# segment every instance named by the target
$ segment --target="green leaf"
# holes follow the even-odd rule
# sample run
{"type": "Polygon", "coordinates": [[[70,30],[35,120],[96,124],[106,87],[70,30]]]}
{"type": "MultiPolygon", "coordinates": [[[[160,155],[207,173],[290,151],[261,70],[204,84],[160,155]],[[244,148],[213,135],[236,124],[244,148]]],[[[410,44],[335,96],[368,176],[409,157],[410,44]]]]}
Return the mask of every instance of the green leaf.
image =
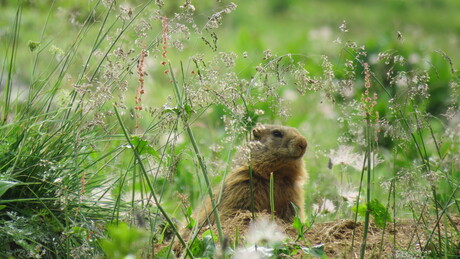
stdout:
{"type": "Polygon", "coordinates": [[[297,239],[302,238],[302,240],[306,240],[305,239],[303,235],[304,231],[305,223],[302,222],[298,215],[298,208],[295,204],[291,202],[291,204],[293,207],[295,211],[295,217],[293,222],[292,225],[297,231],[298,236],[297,239]]]}
{"type": "Polygon", "coordinates": [[[190,117],[193,112],[193,111],[190,105],[186,104],[185,106],[184,104],[184,109],[187,114],[187,117],[190,117]]]}
{"type": "Polygon", "coordinates": [[[187,208],[186,215],[188,217],[190,217],[192,214],[193,213],[192,206],[188,206],[187,208]]]}
{"type": "Polygon", "coordinates": [[[215,242],[218,238],[213,236],[211,231],[207,229],[202,235],[202,239],[196,239],[190,247],[190,251],[191,251],[194,257],[199,257],[212,258],[214,254],[216,248],[215,246],[215,242]]]}
{"type": "Polygon", "coordinates": [[[110,238],[106,238],[99,240],[101,246],[108,258],[123,258],[129,256],[137,255],[141,250],[148,242],[148,232],[142,229],[134,228],[130,227],[124,223],[120,223],[117,225],[110,225],[107,227],[108,233],[110,238]]]}
{"type": "Polygon", "coordinates": [[[298,216],[296,216],[293,221],[292,226],[297,230],[299,235],[302,233],[303,233],[304,224],[303,224],[298,216]]]}
{"type": "Polygon", "coordinates": [[[82,239],[85,239],[88,235],[88,231],[87,229],[82,227],[76,227],[78,226],[71,228],[71,233],[82,239]]]}
{"type": "Polygon", "coordinates": [[[186,227],[187,229],[191,229],[196,225],[196,221],[191,217],[189,217],[189,222],[186,227]]]}
{"type": "Polygon", "coordinates": [[[214,254],[216,248],[215,246],[215,242],[214,238],[210,235],[206,235],[208,236],[203,237],[204,247],[204,251],[202,255],[203,257],[207,257],[212,258],[214,254]]]}
{"type": "Polygon", "coordinates": [[[353,212],[359,212],[357,213],[361,216],[365,216],[367,209],[367,205],[365,204],[360,204],[357,208],[355,205],[352,209],[353,212]]]}
{"type": "Polygon", "coordinates": [[[168,106],[164,106],[163,109],[163,113],[173,113],[177,115],[181,115],[182,111],[182,110],[186,113],[187,117],[190,117],[193,112],[193,111],[190,105],[186,104],[185,104],[182,109],[178,106],[172,107],[168,106]]]}
{"type": "Polygon", "coordinates": [[[186,214],[185,216],[189,223],[187,224],[186,228],[191,229],[196,225],[196,221],[192,218],[192,208],[190,205],[187,209],[186,214]]]}
{"type": "Polygon", "coordinates": [[[166,106],[164,107],[163,108],[163,113],[175,113],[173,114],[179,115],[180,113],[179,107],[178,109],[176,105],[176,107],[172,107],[166,106]]]}
{"type": "Polygon", "coordinates": [[[8,181],[0,180],[0,197],[9,189],[14,186],[18,184],[18,182],[8,181]]]}
{"type": "Polygon", "coordinates": [[[384,228],[385,227],[387,222],[392,222],[392,218],[386,207],[382,204],[376,199],[374,199],[369,203],[370,213],[373,216],[375,224],[380,228],[384,228]]]}
{"type": "Polygon", "coordinates": [[[207,237],[213,237],[211,238],[215,241],[217,241],[217,237],[213,235],[212,231],[209,229],[207,230],[206,231],[202,233],[202,237],[203,239],[207,237]]]}
{"type": "Polygon", "coordinates": [[[166,246],[164,247],[155,253],[155,258],[163,259],[176,258],[173,255],[173,253],[170,246],[166,246]]]}
{"type": "Polygon", "coordinates": [[[28,45],[29,48],[31,52],[34,52],[36,48],[38,48],[39,47],[41,43],[36,41],[33,41],[29,40],[28,45]]]}
{"type": "Polygon", "coordinates": [[[200,256],[203,252],[205,248],[204,247],[203,241],[199,239],[195,239],[192,244],[189,248],[191,253],[192,253],[194,257],[196,257],[200,256]]]}
{"type": "Polygon", "coordinates": [[[361,205],[359,205],[357,209],[354,206],[353,209],[354,212],[358,211],[359,216],[365,216],[367,210],[369,209],[369,212],[371,216],[372,216],[377,227],[381,228],[385,227],[387,222],[392,222],[392,218],[386,207],[380,203],[377,199],[373,200],[367,204],[361,205]]]}
{"type": "Polygon", "coordinates": [[[145,154],[150,154],[156,157],[157,158],[159,158],[159,154],[158,153],[153,147],[149,145],[148,141],[140,139],[139,137],[135,136],[134,136],[132,140],[132,143],[135,147],[137,151],[140,155],[145,154]]]}
{"type": "Polygon", "coordinates": [[[325,257],[326,255],[324,251],[324,246],[323,244],[319,244],[321,245],[314,246],[310,248],[306,247],[300,247],[303,252],[307,254],[311,255],[315,257],[325,257]]]}

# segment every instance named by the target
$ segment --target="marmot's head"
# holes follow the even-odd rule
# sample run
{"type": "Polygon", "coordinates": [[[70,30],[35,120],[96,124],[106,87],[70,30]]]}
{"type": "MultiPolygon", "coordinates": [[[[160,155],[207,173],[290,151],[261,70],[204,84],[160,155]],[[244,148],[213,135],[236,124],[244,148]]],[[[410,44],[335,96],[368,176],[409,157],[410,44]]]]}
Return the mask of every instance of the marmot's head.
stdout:
{"type": "Polygon", "coordinates": [[[253,137],[254,141],[260,142],[263,145],[255,145],[260,146],[263,150],[254,149],[252,153],[259,152],[263,153],[267,156],[287,158],[298,159],[302,157],[306,151],[307,143],[306,139],[295,129],[290,127],[277,125],[259,125],[252,130],[253,137]]]}
{"type": "Polygon", "coordinates": [[[306,151],[307,143],[306,139],[295,129],[290,127],[277,125],[259,125],[252,130],[253,140],[249,145],[251,155],[250,156],[251,164],[254,171],[265,178],[269,177],[269,173],[282,174],[287,177],[292,174],[297,175],[296,171],[303,171],[303,164],[302,157],[306,151]]]}

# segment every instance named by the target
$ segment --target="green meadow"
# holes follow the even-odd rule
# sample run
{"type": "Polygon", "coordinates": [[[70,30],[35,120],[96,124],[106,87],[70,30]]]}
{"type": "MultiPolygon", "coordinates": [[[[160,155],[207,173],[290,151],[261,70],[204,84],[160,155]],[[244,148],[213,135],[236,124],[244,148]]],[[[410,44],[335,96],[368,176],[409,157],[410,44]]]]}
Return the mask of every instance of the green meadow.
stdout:
{"type": "Polygon", "coordinates": [[[360,258],[455,258],[460,255],[460,195],[460,93],[458,65],[460,58],[460,2],[455,0],[429,0],[345,1],[334,0],[172,1],[53,0],[45,1],[0,1],[0,258],[176,258],[171,246],[175,242],[185,244],[184,256],[193,258],[327,258],[351,256],[349,249],[330,252],[328,241],[316,245],[305,233],[316,226],[347,220],[362,224],[364,232],[348,243],[352,254],[360,258]],[[193,218],[211,188],[218,186],[233,169],[234,157],[251,138],[251,129],[260,123],[293,126],[307,139],[308,145],[304,160],[309,177],[305,184],[305,221],[296,220],[291,227],[299,232],[297,237],[251,243],[250,233],[236,233],[236,239],[229,242],[220,237],[221,225],[203,232],[193,218]],[[394,238],[390,254],[377,246],[369,253],[371,237],[377,231],[394,238]],[[404,245],[391,230],[400,222],[413,222],[417,229],[408,230],[404,245]],[[194,231],[196,238],[193,243],[180,235],[184,225],[194,231]]]}

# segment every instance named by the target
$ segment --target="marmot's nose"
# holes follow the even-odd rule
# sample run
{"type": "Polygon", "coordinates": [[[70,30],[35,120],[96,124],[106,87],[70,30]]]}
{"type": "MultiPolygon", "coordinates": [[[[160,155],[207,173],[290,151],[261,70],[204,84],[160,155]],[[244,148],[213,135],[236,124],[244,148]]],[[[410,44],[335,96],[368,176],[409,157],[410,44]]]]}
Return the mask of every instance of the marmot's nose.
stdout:
{"type": "Polygon", "coordinates": [[[298,143],[298,146],[303,150],[305,150],[306,149],[308,145],[306,139],[302,138],[298,143]]]}

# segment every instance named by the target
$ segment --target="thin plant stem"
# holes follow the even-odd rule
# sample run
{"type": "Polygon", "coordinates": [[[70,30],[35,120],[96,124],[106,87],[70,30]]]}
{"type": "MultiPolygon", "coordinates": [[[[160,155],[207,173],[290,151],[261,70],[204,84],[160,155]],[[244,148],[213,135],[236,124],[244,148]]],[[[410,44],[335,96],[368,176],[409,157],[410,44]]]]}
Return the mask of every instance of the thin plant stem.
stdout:
{"type": "Polygon", "coordinates": [[[397,148],[396,146],[393,150],[393,175],[392,183],[393,191],[392,190],[393,198],[393,220],[393,245],[393,257],[396,257],[396,189],[396,164],[397,148]]]}
{"type": "Polygon", "coordinates": [[[367,187],[366,200],[367,204],[366,209],[364,226],[363,239],[361,246],[361,249],[360,258],[363,259],[365,255],[367,237],[370,221],[369,223],[370,215],[370,210],[369,206],[371,199],[371,153],[372,149],[371,144],[372,144],[371,140],[370,127],[371,129],[369,115],[367,115],[366,120],[367,124],[366,125],[366,131],[367,153],[367,187]]]}
{"type": "MultiPolygon", "coordinates": [[[[359,186],[357,199],[356,210],[355,214],[354,219],[355,226],[356,226],[357,224],[358,216],[358,211],[360,202],[360,198],[362,191],[363,182],[364,178],[365,168],[367,160],[367,155],[368,157],[367,151],[363,160],[362,170],[361,173],[360,184],[359,186]]],[[[355,228],[354,226],[353,230],[352,239],[351,248],[354,249],[354,243],[356,231],[356,227],[355,228]]]]}
{"type": "MultiPolygon", "coordinates": [[[[231,153],[232,153],[230,149],[228,152],[226,165],[227,165],[222,178],[223,179],[222,182],[221,187],[220,189],[217,203],[220,203],[221,198],[223,193],[225,181],[227,175],[230,169],[230,165],[231,153]]],[[[233,138],[231,144],[231,146],[233,146],[235,141],[235,138],[233,138]]]]}
{"type": "MultiPolygon", "coordinates": [[[[51,15],[53,11],[56,0],[53,0],[49,8],[49,11],[40,37],[40,43],[42,42],[44,38],[44,34],[48,25],[51,15]]],[[[31,84],[33,87],[34,83],[35,73],[37,67],[40,51],[37,51],[37,55],[36,53],[34,60],[34,63],[31,75],[31,84]]],[[[33,89],[31,89],[31,91],[29,93],[28,100],[28,104],[31,104],[31,98],[33,95],[33,89]]]]}
{"type": "Polygon", "coordinates": [[[271,172],[270,175],[270,202],[271,214],[272,220],[274,220],[275,214],[275,209],[274,192],[274,179],[273,172],[271,172]]]}
{"type": "Polygon", "coordinates": [[[104,60],[106,59],[108,55],[114,47],[118,41],[125,32],[139,15],[144,11],[147,6],[151,4],[153,0],[149,0],[148,2],[144,4],[141,8],[133,17],[127,24],[120,32],[114,40],[112,44],[106,52],[93,73],[93,74],[90,81],[92,81],[94,79],[102,65],[104,60]]]}
{"type": "Polygon", "coordinates": [[[214,210],[215,221],[217,226],[218,233],[219,239],[222,245],[224,245],[224,238],[222,228],[218,211],[215,199],[208,176],[207,168],[205,164],[202,156],[199,149],[192,131],[189,125],[187,116],[188,116],[185,110],[181,95],[173,72],[171,64],[169,63],[170,72],[177,100],[181,110],[179,115],[182,119],[183,123],[192,145],[194,151],[199,163],[206,185],[211,202],[211,204],[214,210]]]}
{"type": "MultiPolygon", "coordinates": [[[[427,174],[431,173],[431,170],[426,149],[425,143],[423,137],[422,130],[419,124],[419,119],[417,115],[417,111],[415,111],[414,114],[415,119],[417,127],[417,131],[420,138],[420,147],[422,148],[419,152],[421,156],[423,162],[424,168],[425,169],[427,174]],[[424,154],[422,156],[422,150],[424,154]]],[[[435,208],[436,218],[439,223],[439,208],[437,200],[437,193],[435,185],[432,183],[430,183],[432,191],[433,199],[435,204],[435,208]]],[[[437,223],[438,245],[440,249],[442,249],[442,245],[441,230],[438,224],[437,223]]],[[[428,240],[426,244],[430,243],[429,242],[428,240]]],[[[414,103],[412,106],[415,107],[414,103]]]]}
{"type": "Polygon", "coordinates": [[[254,222],[255,218],[255,213],[254,196],[254,189],[253,178],[252,161],[251,163],[252,159],[251,157],[249,164],[249,170],[248,168],[250,179],[250,191],[251,207],[251,211],[252,219],[254,222]]]}
{"type": "MultiPolygon", "coordinates": [[[[440,228],[439,224],[441,220],[443,215],[446,213],[449,206],[448,205],[452,202],[450,201],[455,200],[455,194],[458,190],[460,187],[460,186],[457,186],[455,190],[454,190],[449,198],[446,202],[446,206],[444,208],[441,212],[441,215],[438,217],[434,228],[440,228]]],[[[431,240],[433,236],[435,231],[433,231],[435,230],[431,231],[430,235],[426,242],[425,246],[422,251],[426,251],[431,240]]],[[[442,247],[441,245],[440,248],[442,247]]]]}
{"type": "MultiPolygon", "coordinates": [[[[252,153],[251,151],[248,167],[248,171],[250,179],[250,183],[249,181],[250,187],[250,201],[251,211],[251,215],[253,222],[255,219],[255,214],[254,195],[254,185],[253,178],[252,159],[252,153]]],[[[245,107],[247,113],[249,110],[246,101],[245,97],[241,95],[241,98],[245,107]]],[[[250,141],[251,141],[251,134],[248,135],[250,136],[246,135],[247,140],[250,141]]]]}
{"type": "Polygon", "coordinates": [[[3,126],[7,121],[8,116],[10,111],[10,106],[12,89],[13,83],[13,69],[15,65],[15,62],[17,51],[20,26],[22,14],[22,1],[18,1],[18,6],[13,27],[13,33],[10,40],[11,50],[10,59],[8,64],[8,68],[7,81],[4,87],[4,111],[3,118],[0,119],[3,126]]]}
{"type": "MultiPolygon", "coordinates": [[[[383,251],[384,237],[386,233],[386,229],[387,223],[385,218],[385,224],[383,229],[382,232],[380,243],[378,258],[381,258],[383,253],[383,251]]],[[[386,213],[388,213],[389,208],[391,201],[393,186],[394,182],[394,178],[391,182],[389,190],[387,202],[386,209],[386,213]]]]}
{"type": "Polygon", "coordinates": [[[186,249],[186,254],[192,258],[194,257],[191,252],[187,246],[184,240],[179,233],[177,229],[167,213],[160,204],[154,189],[153,185],[150,180],[147,172],[142,161],[142,159],[136,148],[131,141],[123,122],[116,107],[114,105],[114,111],[119,123],[124,135],[136,158],[139,164],[141,171],[144,175],[145,180],[152,196],[158,209],[162,214],[170,226],[175,235],[177,236],[180,242],[186,249]]]}

